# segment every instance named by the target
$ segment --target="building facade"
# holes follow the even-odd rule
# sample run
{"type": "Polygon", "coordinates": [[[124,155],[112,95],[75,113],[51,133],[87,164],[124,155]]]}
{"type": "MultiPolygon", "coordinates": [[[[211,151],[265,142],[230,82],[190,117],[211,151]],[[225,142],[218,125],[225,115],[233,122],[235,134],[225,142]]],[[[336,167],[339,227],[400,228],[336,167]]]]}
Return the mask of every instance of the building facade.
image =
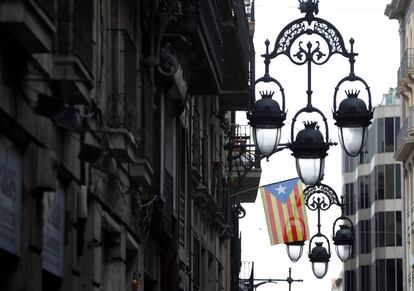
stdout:
{"type": "Polygon", "coordinates": [[[413,120],[414,116],[413,111],[414,100],[413,81],[411,76],[414,69],[413,56],[414,58],[414,38],[413,33],[414,21],[414,2],[409,0],[403,1],[397,1],[393,0],[386,6],[385,15],[392,20],[398,20],[399,24],[400,48],[400,58],[401,62],[398,74],[397,93],[401,99],[401,112],[400,116],[401,122],[400,130],[397,137],[397,145],[394,157],[397,161],[401,161],[403,165],[404,197],[404,216],[406,223],[404,231],[406,235],[404,241],[405,250],[404,271],[404,281],[406,286],[406,290],[414,290],[414,238],[412,225],[414,217],[413,215],[414,187],[414,171],[413,164],[414,150],[412,132],[414,125],[413,120]]]}
{"type": "Polygon", "coordinates": [[[17,291],[122,290],[143,291],[198,290],[203,291],[238,290],[238,275],[240,268],[240,238],[237,221],[244,214],[240,203],[255,200],[251,192],[234,200],[230,194],[259,183],[260,169],[241,175],[239,169],[245,163],[255,165],[255,161],[242,159],[255,149],[239,150],[249,137],[235,122],[235,110],[246,110],[249,83],[254,77],[254,51],[252,43],[254,28],[254,4],[247,0],[226,1],[201,0],[0,0],[0,286],[0,290],[17,291]]]}
{"type": "Polygon", "coordinates": [[[395,161],[393,156],[397,143],[397,135],[400,123],[400,109],[399,98],[395,98],[394,91],[390,90],[389,94],[385,95],[381,105],[375,107],[373,122],[368,131],[368,139],[361,154],[354,158],[343,155],[342,171],[344,199],[346,203],[345,214],[354,222],[355,240],[352,258],[345,265],[343,279],[345,291],[403,291],[403,263],[404,259],[403,230],[403,204],[402,191],[401,164],[395,161]]]}

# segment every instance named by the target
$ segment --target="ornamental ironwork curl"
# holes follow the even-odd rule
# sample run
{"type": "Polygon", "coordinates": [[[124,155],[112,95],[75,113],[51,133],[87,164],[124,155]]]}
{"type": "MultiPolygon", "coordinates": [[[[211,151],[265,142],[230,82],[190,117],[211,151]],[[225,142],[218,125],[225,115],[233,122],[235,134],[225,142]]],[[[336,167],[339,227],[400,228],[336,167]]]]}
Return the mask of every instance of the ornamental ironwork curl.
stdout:
{"type": "Polygon", "coordinates": [[[324,184],[320,184],[314,186],[305,188],[304,192],[303,192],[305,200],[305,205],[311,210],[317,210],[319,209],[324,211],[329,209],[333,204],[341,206],[341,204],[335,191],[330,187],[324,184]]]}
{"type": "Polygon", "coordinates": [[[278,38],[276,42],[275,49],[276,55],[283,54],[285,54],[289,52],[292,45],[295,40],[307,30],[305,23],[300,20],[300,22],[294,22],[287,26],[281,33],[278,38]]]}
{"type": "MultiPolygon", "coordinates": [[[[329,22],[320,18],[312,18],[311,23],[307,24],[308,20],[305,18],[300,18],[288,24],[280,33],[275,43],[275,50],[270,54],[270,58],[274,58],[281,54],[284,54],[290,57],[291,48],[294,42],[303,35],[309,35],[316,34],[322,37],[325,41],[329,49],[329,52],[326,59],[327,61],[334,53],[339,53],[349,58],[350,55],[345,46],[343,38],[339,31],[329,22]]],[[[321,64],[327,62],[325,61],[317,64],[321,64]]]]}
{"type": "Polygon", "coordinates": [[[316,20],[314,26],[313,30],[327,41],[329,45],[330,51],[330,55],[336,53],[343,53],[341,54],[347,53],[342,36],[340,34],[336,28],[328,22],[316,20]]]}

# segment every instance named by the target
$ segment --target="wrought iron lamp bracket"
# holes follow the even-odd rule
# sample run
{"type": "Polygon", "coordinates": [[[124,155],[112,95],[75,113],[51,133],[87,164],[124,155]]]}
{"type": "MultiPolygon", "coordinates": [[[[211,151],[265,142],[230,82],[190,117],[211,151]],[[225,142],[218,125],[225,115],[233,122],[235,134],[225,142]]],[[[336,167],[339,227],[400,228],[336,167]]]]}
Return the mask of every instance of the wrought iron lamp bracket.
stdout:
{"type": "Polygon", "coordinates": [[[340,207],[343,205],[340,201],[336,193],[330,186],[323,184],[319,184],[314,186],[305,188],[303,193],[305,200],[305,204],[309,209],[313,211],[320,210],[325,211],[329,209],[332,205],[336,205],[340,207]]]}

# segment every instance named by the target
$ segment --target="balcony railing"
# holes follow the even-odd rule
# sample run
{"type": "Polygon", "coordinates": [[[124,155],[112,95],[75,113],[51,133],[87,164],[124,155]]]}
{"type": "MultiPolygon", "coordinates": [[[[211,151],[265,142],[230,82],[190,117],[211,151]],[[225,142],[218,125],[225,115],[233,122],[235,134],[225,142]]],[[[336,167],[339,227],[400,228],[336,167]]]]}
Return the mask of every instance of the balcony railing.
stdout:
{"type": "Polygon", "coordinates": [[[249,57],[250,53],[249,52],[250,40],[249,27],[244,0],[234,0],[234,13],[235,23],[237,31],[237,35],[239,39],[240,48],[242,53],[242,59],[247,72],[249,65],[249,57]]]}
{"type": "Polygon", "coordinates": [[[223,58],[223,39],[222,26],[220,16],[220,12],[216,0],[205,0],[200,2],[200,10],[201,20],[205,28],[208,39],[208,43],[213,54],[215,61],[216,68],[219,73],[220,77],[222,77],[222,73],[223,67],[222,68],[223,58]]]}
{"type": "Polygon", "coordinates": [[[201,146],[200,127],[200,115],[196,108],[194,107],[193,106],[192,125],[192,167],[196,169],[201,173],[201,146]]]}
{"type": "Polygon", "coordinates": [[[65,0],[59,0],[56,16],[57,22],[57,29],[55,45],[55,53],[59,55],[73,55],[78,57],[79,59],[90,73],[93,71],[92,63],[93,53],[92,25],[93,17],[93,1],[77,0],[73,0],[73,7],[71,1],[65,0]]]}
{"type": "Polygon", "coordinates": [[[396,149],[398,150],[400,147],[402,143],[402,140],[407,136],[407,132],[414,127],[414,107],[411,107],[410,110],[410,116],[407,117],[400,129],[397,135],[397,145],[396,149]]]}
{"type": "Polygon", "coordinates": [[[125,128],[138,137],[136,106],[137,108],[136,72],[137,51],[132,40],[126,30],[114,29],[109,29],[110,72],[110,90],[113,92],[108,95],[107,116],[107,126],[114,128],[125,128]]]}
{"type": "Polygon", "coordinates": [[[48,16],[52,19],[54,19],[54,5],[55,1],[53,0],[35,0],[37,1],[39,5],[48,16]]]}
{"type": "Polygon", "coordinates": [[[251,134],[251,127],[248,125],[244,125],[235,124],[231,125],[232,131],[231,135],[230,140],[233,146],[233,155],[234,157],[238,156],[238,158],[235,158],[234,161],[236,168],[249,168],[260,167],[260,163],[256,159],[255,153],[255,149],[251,134]]]}
{"type": "Polygon", "coordinates": [[[407,77],[407,75],[410,69],[413,70],[414,70],[414,48],[408,48],[405,53],[401,61],[401,63],[400,67],[398,71],[398,85],[401,85],[403,78],[407,77]]]}

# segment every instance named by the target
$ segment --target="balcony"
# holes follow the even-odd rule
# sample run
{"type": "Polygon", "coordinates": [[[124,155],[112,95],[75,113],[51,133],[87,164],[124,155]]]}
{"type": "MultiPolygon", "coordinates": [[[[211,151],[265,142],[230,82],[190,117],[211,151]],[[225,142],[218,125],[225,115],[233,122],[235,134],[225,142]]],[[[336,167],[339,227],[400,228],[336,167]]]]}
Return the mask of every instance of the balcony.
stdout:
{"type": "Polygon", "coordinates": [[[205,0],[201,1],[187,0],[182,0],[178,2],[180,8],[178,21],[170,23],[167,29],[167,34],[171,36],[179,34],[184,35],[191,45],[191,49],[185,57],[190,64],[193,70],[189,88],[194,95],[201,94],[199,95],[217,94],[220,90],[223,79],[223,37],[221,15],[219,7],[216,0],[205,0]]]}
{"type": "Polygon", "coordinates": [[[7,27],[14,36],[24,47],[29,53],[49,53],[52,51],[53,39],[56,29],[53,17],[53,2],[50,0],[5,0],[0,2],[0,22],[7,27]]]}
{"type": "Polygon", "coordinates": [[[57,32],[55,39],[54,54],[54,70],[53,75],[56,82],[60,81],[66,98],[73,104],[89,104],[89,92],[92,87],[93,57],[93,49],[94,43],[92,37],[93,30],[92,29],[93,4],[91,1],[77,0],[59,0],[56,4],[57,8],[56,12],[57,32]]]}
{"type": "Polygon", "coordinates": [[[401,63],[400,67],[398,71],[398,86],[399,88],[403,88],[405,87],[407,83],[412,83],[414,80],[414,49],[412,48],[408,48],[410,49],[407,49],[401,61],[401,63]]]}
{"type": "Polygon", "coordinates": [[[414,148],[414,107],[410,107],[410,114],[404,122],[397,135],[397,144],[396,151],[393,157],[398,161],[405,161],[413,150],[414,148]]]}
{"type": "Polygon", "coordinates": [[[237,200],[244,203],[251,203],[255,202],[257,195],[257,190],[260,180],[261,172],[260,163],[257,159],[253,142],[251,136],[251,127],[247,125],[239,125],[235,124],[233,127],[233,135],[230,137],[229,144],[232,148],[232,165],[227,175],[234,178],[237,178],[233,186],[233,191],[241,193],[236,196],[237,200]],[[254,190],[247,190],[252,189],[254,190]]]}
{"type": "MultiPolygon", "coordinates": [[[[247,106],[250,70],[254,71],[254,66],[250,67],[250,63],[254,63],[254,50],[252,41],[253,35],[253,29],[250,28],[250,21],[246,12],[247,8],[244,0],[236,0],[233,4],[233,14],[224,23],[224,57],[223,72],[224,76],[223,89],[221,96],[221,105],[224,109],[233,110],[245,110],[247,106]]],[[[254,78],[254,74],[251,76],[254,78]]]]}
{"type": "Polygon", "coordinates": [[[110,143],[111,152],[119,162],[128,163],[135,162],[135,156],[141,141],[137,125],[137,104],[136,75],[137,51],[127,31],[119,29],[110,29],[108,34],[109,38],[109,72],[108,76],[110,81],[108,85],[110,92],[107,99],[106,114],[106,118],[107,132],[111,142],[110,143]]]}

